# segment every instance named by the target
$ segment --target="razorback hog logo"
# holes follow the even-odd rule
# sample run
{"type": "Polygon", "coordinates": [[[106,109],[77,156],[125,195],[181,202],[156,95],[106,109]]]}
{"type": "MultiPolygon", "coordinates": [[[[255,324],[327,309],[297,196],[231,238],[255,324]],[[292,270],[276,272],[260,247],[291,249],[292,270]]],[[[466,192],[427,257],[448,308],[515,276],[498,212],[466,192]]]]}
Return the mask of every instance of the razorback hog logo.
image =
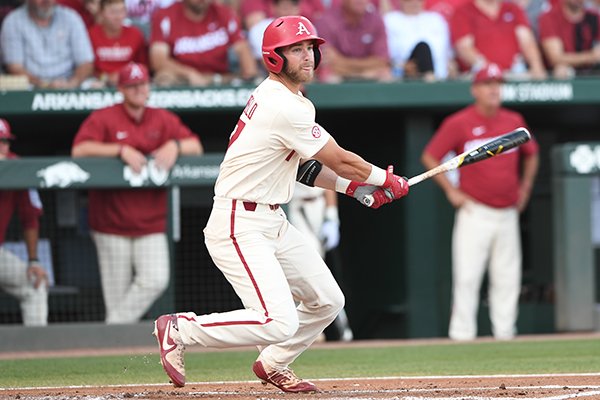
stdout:
{"type": "Polygon", "coordinates": [[[304,24],[302,22],[298,22],[298,30],[296,34],[297,36],[302,34],[311,35],[311,34],[304,24]]]}
{"type": "Polygon", "coordinates": [[[76,163],[69,161],[63,161],[37,171],[36,175],[42,179],[41,187],[51,187],[56,186],[63,188],[69,186],[73,183],[79,182],[81,183],[85,182],[89,179],[90,174],[79,167],[76,163]]]}

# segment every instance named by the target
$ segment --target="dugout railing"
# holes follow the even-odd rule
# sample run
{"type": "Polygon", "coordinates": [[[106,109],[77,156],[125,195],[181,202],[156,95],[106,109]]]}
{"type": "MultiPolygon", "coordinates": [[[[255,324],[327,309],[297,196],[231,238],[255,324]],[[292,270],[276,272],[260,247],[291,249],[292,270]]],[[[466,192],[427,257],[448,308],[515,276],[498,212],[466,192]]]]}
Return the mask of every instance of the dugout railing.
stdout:
{"type": "MultiPolygon", "coordinates": [[[[31,157],[0,162],[0,190],[38,188],[45,211],[40,220],[40,241],[39,250],[41,262],[51,276],[49,291],[49,323],[104,321],[104,308],[95,247],[91,239],[88,223],[87,189],[119,189],[136,190],[140,188],[165,187],[169,194],[168,227],[171,261],[171,274],[169,287],[144,317],[149,320],[163,313],[179,310],[193,310],[198,312],[225,311],[239,306],[239,301],[224,279],[212,264],[204,245],[202,231],[210,211],[212,191],[222,154],[207,154],[200,157],[180,157],[169,173],[156,170],[151,160],[140,174],[135,174],[119,160],[98,158],[31,157]]],[[[18,301],[7,294],[0,293],[0,324],[20,324],[20,313],[18,301]]],[[[17,255],[25,257],[18,218],[14,217],[9,227],[6,246],[17,255]]]]}

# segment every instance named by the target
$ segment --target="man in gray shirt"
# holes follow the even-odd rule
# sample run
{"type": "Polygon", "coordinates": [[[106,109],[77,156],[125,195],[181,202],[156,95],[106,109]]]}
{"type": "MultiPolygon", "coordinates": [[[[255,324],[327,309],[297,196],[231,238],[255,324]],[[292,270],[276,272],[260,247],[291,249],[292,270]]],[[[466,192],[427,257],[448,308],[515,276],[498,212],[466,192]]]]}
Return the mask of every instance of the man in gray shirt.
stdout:
{"type": "Polygon", "coordinates": [[[56,0],[27,0],[25,4],[11,12],[4,20],[0,36],[0,44],[2,48],[5,67],[10,74],[17,75],[26,75],[33,86],[40,88],[49,88],[66,89],[79,87],[82,82],[92,75],[94,55],[88,34],[81,17],[71,10],[56,4],[56,0]]]}

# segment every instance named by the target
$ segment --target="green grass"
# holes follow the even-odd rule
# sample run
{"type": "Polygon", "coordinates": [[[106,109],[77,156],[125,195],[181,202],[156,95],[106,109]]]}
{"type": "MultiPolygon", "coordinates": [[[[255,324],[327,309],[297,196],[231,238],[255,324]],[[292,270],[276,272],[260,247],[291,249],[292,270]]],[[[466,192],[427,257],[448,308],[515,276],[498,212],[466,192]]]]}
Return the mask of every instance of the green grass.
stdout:
{"type": "MultiPolygon", "coordinates": [[[[403,345],[381,348],[310,349],[301,356],[293,366],[298,375],[308,378],[320,378],[384,376],[455,375],[565,373],[600,372],[600,340],[582,339],[578,340],[553,340],[501,342],[403,345]]],[[[32,387],[49,386],[166,383],[167,379],[160,366],[157,353],[144,355],[105,356],[12,360],[0,360],[0,387],[32,387]]],[[[256,380],[249,368],[256,357],[256,352],[247,351],[229,352],[191,353],[186,354],[187,381],[256,380]]]]}

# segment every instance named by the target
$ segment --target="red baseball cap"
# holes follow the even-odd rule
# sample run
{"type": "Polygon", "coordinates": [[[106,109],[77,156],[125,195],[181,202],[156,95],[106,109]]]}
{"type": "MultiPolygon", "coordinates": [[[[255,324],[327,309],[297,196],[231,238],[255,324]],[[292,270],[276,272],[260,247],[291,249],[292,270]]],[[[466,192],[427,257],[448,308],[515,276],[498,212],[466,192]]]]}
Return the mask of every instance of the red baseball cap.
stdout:
{"type": "Polygon", "coordinates": [[[130,62],[119,71],[118,82],[118,86],[124,86],[145,83],[149,83],[149,76],[148,69],[142,64],[130,62]]]}
{"type": "Polygon", "coordinates": [[[493,63],[491,63],[486,65],[476,73],[473,79],[473,83],[479,83],[493,81],[504,82],[505,80],[502,71],[498,65],[493,63]]]}
{"type": "Polygon", "coordinates": [[[14,135],[12,135],[10,126],[6,120],[1,118],[0,119],[0,139],[8,139],[12,140],[16,138],[14,135]]]}

